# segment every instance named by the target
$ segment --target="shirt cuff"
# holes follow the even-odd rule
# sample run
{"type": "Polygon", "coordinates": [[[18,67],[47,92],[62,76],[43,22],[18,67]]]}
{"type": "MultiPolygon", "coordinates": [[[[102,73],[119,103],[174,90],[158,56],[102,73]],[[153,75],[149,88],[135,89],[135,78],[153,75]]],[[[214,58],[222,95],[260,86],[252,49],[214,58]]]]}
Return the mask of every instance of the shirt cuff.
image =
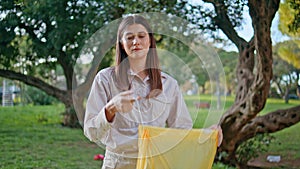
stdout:
{"type": "Polygon", "coordinates": [[[98,116],[98,120],[96,120],[100,122],[100,127],[99,125],[100,130],[105,131],[107,131],[111,126],[113,122],[114,121],[110,122],[108,121],[106,117],[105,111],[105,107],[103,107],[100,112],[98,116]]]}

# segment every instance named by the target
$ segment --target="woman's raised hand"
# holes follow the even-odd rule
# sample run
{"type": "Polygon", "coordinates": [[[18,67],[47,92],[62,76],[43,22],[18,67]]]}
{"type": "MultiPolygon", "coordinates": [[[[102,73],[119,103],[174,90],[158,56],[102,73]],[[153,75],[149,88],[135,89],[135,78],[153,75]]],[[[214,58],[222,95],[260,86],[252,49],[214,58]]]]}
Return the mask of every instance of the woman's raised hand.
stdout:
{"type": "Polygon", "coordinates": [[[112,121],[114,117],[116,112],[120,112],[121,113],[126,112],[130,112],[133,108],[133,104],[137,98],[135,97],[133,91],[130,90],[122,92],[115,96],[106,104],[105,109],[106,117],[109,122],[111,122],[112,121]]]}

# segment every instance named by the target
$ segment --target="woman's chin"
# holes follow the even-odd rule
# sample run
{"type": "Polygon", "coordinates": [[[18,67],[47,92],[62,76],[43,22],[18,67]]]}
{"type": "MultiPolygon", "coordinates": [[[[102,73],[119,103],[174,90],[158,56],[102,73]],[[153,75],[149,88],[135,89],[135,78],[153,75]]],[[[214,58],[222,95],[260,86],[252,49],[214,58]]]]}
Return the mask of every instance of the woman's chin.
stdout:
{"type": "Polygon", "coordinates": [[[140,51],[136,51],[132,52],[132,54],[128,57],[131,57],[133,59],[138,59],[145,58],[147,55],[148,54],[143,51],[141,49],[140,51]]]}

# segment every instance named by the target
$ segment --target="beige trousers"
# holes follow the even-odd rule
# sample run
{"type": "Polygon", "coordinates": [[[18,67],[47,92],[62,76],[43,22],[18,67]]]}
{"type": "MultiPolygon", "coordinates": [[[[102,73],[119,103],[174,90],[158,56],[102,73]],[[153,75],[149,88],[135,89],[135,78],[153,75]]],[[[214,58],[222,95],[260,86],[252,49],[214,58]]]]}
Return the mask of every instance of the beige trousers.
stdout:
{"type": "Polygon", "coordinates": [[[130,158],[125,156],[121,154],[117,154],[106,150],[105,157],[102,165],[102,169],[136,169],[137,158],[130,158]]]}

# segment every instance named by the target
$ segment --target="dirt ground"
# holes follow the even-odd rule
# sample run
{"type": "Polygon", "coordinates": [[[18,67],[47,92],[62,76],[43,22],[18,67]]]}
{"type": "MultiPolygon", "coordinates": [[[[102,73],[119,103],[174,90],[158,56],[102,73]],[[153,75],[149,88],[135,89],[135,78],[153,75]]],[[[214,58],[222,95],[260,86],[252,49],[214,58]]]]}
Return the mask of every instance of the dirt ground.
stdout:
{"type": "Polygon", "coordinates": [[[269,155],[260,155],[260,156],[248,162],[248,165],[252,166],[257,167],[268,169],[300,169],[300,158],[291,160],[291,158],[286,159],[288,158],[281,157],[280,162],[271,162],[267,161],[267,156],[269,155]]]}

